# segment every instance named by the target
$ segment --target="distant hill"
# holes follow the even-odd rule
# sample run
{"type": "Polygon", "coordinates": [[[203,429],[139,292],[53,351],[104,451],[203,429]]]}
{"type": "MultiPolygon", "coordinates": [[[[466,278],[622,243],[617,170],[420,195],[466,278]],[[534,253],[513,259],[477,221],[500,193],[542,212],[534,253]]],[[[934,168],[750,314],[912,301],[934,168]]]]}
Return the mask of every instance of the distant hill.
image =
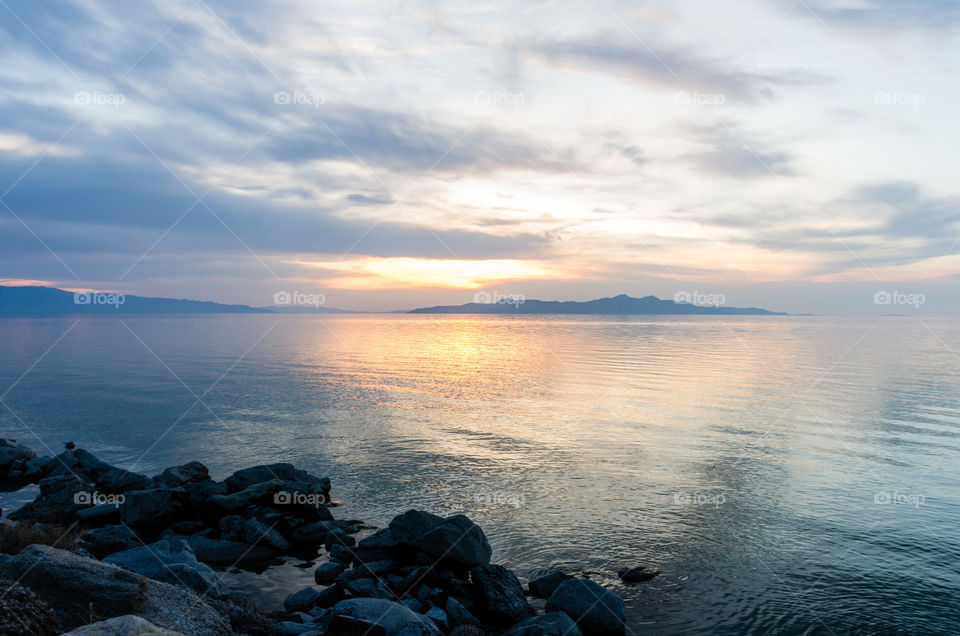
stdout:
{"type": "Polygon", "coordinates": [[[525,300],[518,302],[471,303],[453,306],[439,306],[414,309],[408,313],[427,314],[582,314],[647,315],[666,314],[693,315],[787,315],[758,308],[741,308],[721,306],[706,306],[663,300],[651,295],[640,298],[635,298],[622,294],[612,298],[603,298],[582,302],[568,301],[564,302],[558,301],[525,300]]]}
{"type": "Polygon", "coordinates": [[[253,313],[274,313],[269,309],[255,308],[244,305],[229,305],[204,301],[158,298],[100,293],[76,293],[54,288],[34,286],[14,287],[0,286],[0,315],[48,316],[61,315],[105,315],[160,314],[253,313]]]}

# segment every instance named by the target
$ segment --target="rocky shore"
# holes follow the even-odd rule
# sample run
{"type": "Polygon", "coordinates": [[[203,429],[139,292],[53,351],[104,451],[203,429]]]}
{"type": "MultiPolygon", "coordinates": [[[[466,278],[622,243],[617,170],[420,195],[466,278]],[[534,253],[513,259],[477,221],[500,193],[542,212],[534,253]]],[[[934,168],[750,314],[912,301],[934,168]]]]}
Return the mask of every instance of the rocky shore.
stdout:
{"type": "MultiPolygon", "coordinates": [[[[216,482],[198,461],[172,467],[152,477],[114,467],[72,444],[57,457],[42,457],[12,440],[0,439],[0,490],[10,491],[38,483],[40,495],[9,515],[0,532],[0,635],[19,634],[87,636],[155,634],[159,636],[297,635],[397,636],[606,636],[624,633],[625,609],[621,597],[589,579],[555,571],[530,583],[525,591],[513,571],[491,562],[492,550],[483,530],[464,515],[444,517],[413,509],[395,517],[386,528],[375,529],[360,521],[334,519],[330,480],[283,463],[248,467],[216,482]],[[290,594],[279,611],[265,611],[231,593],[220,577],[223,570],[265,563],[291,556],[315,565],[315,584],[290,594]],[[527,597],[545,599],[545,613],[536,612],[527,597]]],[[[619,572],[625,583],[647,580],[660,572],[635,566],[619,572]]]]}

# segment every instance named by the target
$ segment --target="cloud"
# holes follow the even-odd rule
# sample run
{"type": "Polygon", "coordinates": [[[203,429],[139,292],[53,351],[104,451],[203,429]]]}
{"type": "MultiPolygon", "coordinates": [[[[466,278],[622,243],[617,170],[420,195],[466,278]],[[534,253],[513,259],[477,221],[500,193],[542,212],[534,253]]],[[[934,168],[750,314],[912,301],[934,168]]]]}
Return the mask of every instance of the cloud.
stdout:
{"type": "Polygon", "coordinates": [[[724,177],[740,179],[749,179],[791,176],[795,174],[792,155],[786,151],[774,148],[767,142],[756,139],[743,131],[741,126],[728,122],[721,122],[711,125],[696,125],[688,127],[702,148],[698,150],[684,155],[682,159],[690,162],[701,171],[724,177]]]}
{"type": "Polygon", "coordinates": [[[809,4],[809,8],[817,17],[847,26],[858,28],[880,28],[901,31],[908,26],[937,29],[949,28],[960,21],[960,5],[952,0],[864,0],[856,1],[820,0],[809,4]]]}

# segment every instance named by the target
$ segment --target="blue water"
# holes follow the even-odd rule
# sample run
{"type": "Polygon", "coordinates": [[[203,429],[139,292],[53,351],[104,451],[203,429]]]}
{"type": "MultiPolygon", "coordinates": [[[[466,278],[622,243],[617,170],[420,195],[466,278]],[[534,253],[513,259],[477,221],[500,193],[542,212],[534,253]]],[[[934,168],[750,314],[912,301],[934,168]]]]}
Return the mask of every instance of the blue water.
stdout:
{"type": "MultiPolygon", "coordinates": [[[[611,317],[257,316],[0,320],[0,435],[57,452],[71,439],[113,463],[149,473],[193,458],[206,463],[218,478],[257,462],[288,461],[332,477],[339,515],[382,524],[409,507],[468,514],[485,528],[499,561],[526,578],[555,566],[588,572],[626,597],[630,634],[949,634],[960,631],[960,356],[960,321],[951,319],[782,317],[611,317]],[[660,578],[631,588],[616,581],[616,568],[637,563],[663,569],[660,578]]],[[[0,499],[5,508],[27,495],[14,493],[0,499]]]]}

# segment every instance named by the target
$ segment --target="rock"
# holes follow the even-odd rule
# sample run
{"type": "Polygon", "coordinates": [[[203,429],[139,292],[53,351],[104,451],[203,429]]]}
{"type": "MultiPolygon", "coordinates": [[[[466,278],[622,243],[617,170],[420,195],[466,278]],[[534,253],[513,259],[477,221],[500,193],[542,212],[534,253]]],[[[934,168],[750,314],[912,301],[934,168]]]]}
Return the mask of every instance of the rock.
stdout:
{"type": "Polygon", "coordinates": [[[211,480],[201,481],[202,482],[189,483],[185,486],[187,491],[188,504],[192,510],[206,510],[211,498],[216,495],[223,495],[227,494],[227,487],[225,483],[211,480]]]}
{"type": "Polygon", "coordinates": [[[343,633],[338,631],[333,631],[338,617],[353,619],[379,626],[383,631],[384,636],[393,636],[403,631],[403,635],[440,636],[441,632],[432,621],[399,603],[383,599],[359,598],[345,600],[336,604],[329,613],[331,633],[343,633]]]}
{"type": "Polygon", "coordinates": [[[548,600],[546,607],[547,612],[562,611],[575,621],[585,635],[611,635],[623,633],[625,624],[625,609],[623,601],[619,596],[590,580],[574,578],[561,583],[548,600]]]}
{"type": "Polygon", "coordinates": [[[242,563],[261,562],[271,559],[274,553],[268,548],[261,545],[252,546],[239,542],[213,539],[198,535],[192,535],[186,538],[197,559],[205,563],[234,566],[242,563]]]}
{"type": "Polygon", "coordinates": [[[245,518],[239,515],[229,515],[220,519],[218,526],[220,533],[220,538],[224,540],[235,541],[241,541],[244,534],[245,518]]]}
{"type": "Polygon", "coordinates": [[[339,589],[335,586],[332,585],[320,591],[314,606],[318,608],[328,608],[333,606],[343,598],[339,589]]]}
{"type": "Polygon", "coordinates": [[[9,515],[10,520],[49,523],[73,523],[77,511],[90,506],[90,498],[95,490],[94,484],[68,474],[48,477],[39,481],[40,495],[9,515]]]}
{"type": "Polygon", "coordinates": [[[472,625],[465,624],[456,627],[450,632],[449,636],[486,636],[486,632],[479,627],[472,625]]]}
{"type": "Polygon", "coordinates": [[[313,587],[306,587],[288,596],[284,601],[284,609],[289,612],[305,611],[314,607],[321,596],[321,591],[313,587]]]}
{"type": "Polygon", "coordinates": [[[342,534],[344,529],[350,522],[331,520],[322,520],[300,526],[293,531],[291,538],[294,544],[303,545],[318,546],[326,541],[327,537],[332,531],[339,530],[342,534]]]}
{"type": "Polygon", "coordinates": [[[46,456],[35,457],[26,461],[24,465],[23,474],[23,478],[34,480],[38,479],[46,475],[52,466],[53,458],[46,456]]]}
{"type": "Polygon", "coordinates": [[[423,609],[425,608],[424,604],[416,598],[404,598],[399,602],[413,611],[419,613],[423,613],[423,609]]]}
{"type": "Polygon", "coordinates": [[[238,492],[252,485],[272,480],[280,480],[290,482],[303,482],[313,492],[328,494],[331,487],[329,478],[316,477],[305,471],[297,469],[290,463],[276,463],[278,464],[262,465],[241,470],[236,472],[225,480],[230,493],[238,492]]]}
{"type": "Polygon", "coordinates": [[[105,503],[82,509],[77,510],[76,517],[84,521],[91,521],[99,523],[115,522],[121,519],[120,508],[118,504],[105,503]]]}
{"type": "Polygon", "coordinates": [[[88,451],[81,448],[69,449],[54,458],[50,472],[51,476],[70,474],[86,478],[91,481],[95,481],[104,474],[117,468],[98,458],[88,451]]]}
{"type": "Polygon", "coordinates": [[[158,626],[138,616],[132,615],[125,615],[82,626],[63,635],[66,636],[186,636],[182,632],[169,630],[158,626]]]}
{"type": "Polygon", "coordinates": [[[492,622],[504,625],[512,625],[527,618],[535,613],[532,607],[527,603],[522,587],[513,572],[500,565],[482,565],[471,570],[471,579],[477,589],[482,610],[485,615],[489,617],[492,622]]]}
{"type": "Polygon", "coordinates": [[[209,469],[200,462],[194,461],[183,465],[168,468],[155,478],[156,483],[169,487],[185,486],[188,484],[210,480],[209,469]]]}
{"type": "Polygon", "coordinates": [[[643,566],[637,566],[630,568],[623,568],[618,571],[618,577],[626,583],[637,583],[653,579],[662,572],[658,569],[654,569],[643,566]]]}
{"type": "Polygon", "coordinates": [[[212,636],[230,636],[232,632],[224,618],[190,590],[150,579],[118,567],[47,546],[30,545],[14,556],[0,555],[0,578],[19,580],[49,604],[63,628],[72,629],[87,624],[91,614],[100,617],[111,618],[128,614],[135,614],[159,626],[186,634],[202,634],[212,636]]]}
{"type": "MultiPolygon", "coordinates": [[[[329,553],[331,559],[347,566],[353,560],[354,556],[353,550],[341,544],[333,544],[329,553]]],[[[363,544],[362,540],[358,545],[363,544]]]]}
{"type": "Polygon", "coordinates": [[[454,515],[443,520],[429,530],[416,541],[415,546],[432,557],[455,561],[468,567],[489,564],[492,553],[492,549],[482,530],[464,515],[454,515]]]}
{"type": "Polygon", "coordinates": [[[128,527],[121,525],[100,527],[90,531],[80,537],[80,544],[96,558],[101,559],[110,554],[131,548],[142,544],[135,534],[128,527]]]}
{"type": "Polygon", "coordinates": [[[543,599],[548,599],[559,585],[566,580],[573,578],[572,576],[560,571],[553,571],[545,575],[530,581],[528,585],[529,592],[533,595],[543,599]]]}
{"type": "Polygon", "coordinates": [[[426,612],[425,616],[434,622],[434,623],[441,631],[445,633],[449,631],[451,627],[450,619],[444,610],[438,607],[433,607],[426,612]]]}
{"type": "Polygon", "coordinates": [[[36,636],[57,636],[62,630],[49,605],[30,590],[11,580],[0,579],[0,589],[2,593],[0,597],[0,634],[10,635],[19,634],[30,634],[36,636]]]}
{"type": "Polygon", "coordinates": [[[214,571],[207,565],[198,561],[187,541],[181,537],[169,537],[147,546],[142,546],[109,555],[102,561],[120,566],[147,577],[175,585],[185,585],[201,595],[209,595],[216,598],[225,598],[229,591],[214,571]]]}
{"type": "Polygon", "coordinates": [[[556,611],[529,618],[511,627],[503,636],[582,636],[582,632],[571,618],[563,612],[556,611]]]}
{"type": "Polygon", "coordinates": [[[269,480],[251,485],[245,489],[228,494],[216,494],[209,497],[209,503],[219,511],[233,512],[253,504],[269,504],[273,502],[275,494],[287,488],[287,482],[280,480],[269,480]]]}
{"type": "Polygon", "coordinates": [[[151,479],[145,475],[117,468],[108,471],[103,474],[96,480],[96,484],[99,489],[109,493],[124,493],[131,490],[148,490],[152,484],[151,479]]]}
{"type": "Polygon", "coordinates": [[[452,596],[449,596],[445,604],[444,608],[447,614],[450,618],[454,626],[467,625],[481,626],[480,622],[462,603],[452,596]]]}
{"type": "Polygon", "coordinates": [[[399,540],[391,528],[385,528],[359,541],[350,556],[360,562],[377,561],[395,558],[404,546],[399,540]]]}
{"type": "Polygon", "coordinates": [[[343,530],[339,528],[335,528],[327,533],[324,540],[325,549],[329,552],[334,544],[340,544],[350,548],[356,545],[356,539],[352,536],[345,534],[343,530]]]}
{"type": "Polygon", "coordinates": [[[5,477],[10,469],[15,463],[20,462],[26,463],[36,457],[36,453],[31,449],[18,443],[14,440],[0,438],[0,477],[5,477]]]}
{"type": "Polygon", "coordinates": [[[262,545],[267,546],[275,551],[282,553],[288,551],[292,547],[290,542],[279,532],[273,527],[255,518],[252,518],[245,521],[241,538],[243,542],[253,545],[262,545]]]}
{"type": "Polygon", "coordinates": [[[158,488],[147,490],[136,490],[125,493],[125,499],[122,509],[122,519],[125,524],[142,528],[158,528],[178,520],[185,510],[186,492],[183,488],[158,488]]]}
{"type": "Polygon", "coordinates": [[[386,636],[386,631],[382,626],[369,621],[348,616],[342,615],[331,616],[326,633],[337,636],[386,636]]]}
{"type": "Polygon", "coordinates": [[[395,599],[395,596],[379,579],[371,577],[363,577],[346,580],[342,586],[352,597],[357,598],[395,599]]]}
{"type": "Polygon", "coordinates": [[[389,524],[388,529],[392,538],[397,543],[404,543],[411,546],[415,546],[420,538],[439,524],[443,522],[443,518],[427,512],[412,509],[395,517],[389,524]]]}
{"type": "Polygon", "coordinates": [[[338,562],[332,561],[327,561],[329,562],[319,565],[315,572],[315,582],[321,585],[331,585],[344,570],[344,566],[338,562]]]}
{"type": "Polygon", "coordinates": [[[283,636],[297,636],[311,634],[316,634],[316,626],[311,624],[306,624],[290,621],[282,621],[275,626],[283,636]]]}

